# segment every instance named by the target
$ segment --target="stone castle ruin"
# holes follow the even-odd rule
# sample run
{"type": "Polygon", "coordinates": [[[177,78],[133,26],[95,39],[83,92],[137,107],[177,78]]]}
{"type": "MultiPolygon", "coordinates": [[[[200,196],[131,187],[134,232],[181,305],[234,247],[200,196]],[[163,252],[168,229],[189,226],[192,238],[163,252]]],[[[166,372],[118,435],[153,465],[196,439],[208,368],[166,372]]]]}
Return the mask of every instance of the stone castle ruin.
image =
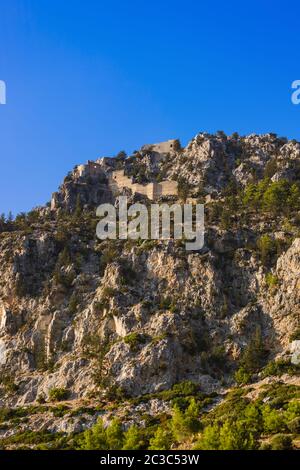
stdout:
{"type": "Polygon", "coordinates": [[[133,194],[137,193],[146,196],[151,200],[155,200],[162,196],[176,196],[178,193],[178,185],[176,181],[163,181],[159,183],[153,182],[143,185],[144,184],[133,183],[131,178],[124,174],[124,170],[119,170],[111,172],[109,179],[109,184],[113,191],[113,192],[120,191],[124,188],[127,188],[131,190],[133,194]]]}
{"type": "MultiPolygon", "coordinates": [[[[124,188],[127,188],[131,190],[133,194],[137,193],[147,197],[151,200],[155,200],[162,196],[177,196],[178,192],[178,185],[176,181],[169,181],[153,182],[146,184],[133,183],[132,179],[124,174],[124,169],[113,171],[109,174],[109,184],[113,192],[120,191],[124,188]]],[[[149,145],[149,144],[143,146],[141,150],[150,152],[155,156],[156,161],[161,159],[169,153],[175,152],[179,141],[175,139],[174,139],[163,142],[149,145]]]]}
{"type": "Polygon", "coordinates": [[[81,177],[96,177],[103,173],[103,169],[101,165],[98,163],[93,161],[89,161],[85,164],[82,164],[77,166],[76,171],[76,176],[81,177]]]}
{"type": "MultiPolygon", "coordinates": [[[[94,186],[101,187],[101,191],[107,191],[113,196],[118,195],[124,188],[131,190],[133,194],[139,194],[147,197],[151,200],[155,200],[163,196],[178,196],[178,185],[176,181],[171,181],[167,180],[159,182],[153,182],[145,184],[134,183],[131,177],[125,175],[124,169],[114,169],[114,158],[103,157],[93,161],[88,161],[87,163],[76,166],[72,174],[78,188],[81,193],[86,193],[87,189],[87,178],[94,180],[94,186]],[[96,180],[102,177],[106,180],[105,187],[96,180]]],[[[151,152],[156,161],[163,160],[164,156],[175,151],[178,144],[177,140],[173,139],[168,141],[149,145],[144,145],[141,150],[151,152]]],[[[51,201],[51,210],[60,207],[60,193],[53,193],[51,201]]],[[[91,199],[97,199],[97,195],[91,199]]],[[[87,196],[83,199],[88,200],[87,196]]]]}
{"type": "Polygon", "coordinates": [[[159,143],[153,144],[147,144],[142,147],[142,150],[151,151],[152,153],[156,153],[161,155],[171,153],[177,150],[178,145],[178,141],[176,139],[172,139],[167,141],[159,143]]]}

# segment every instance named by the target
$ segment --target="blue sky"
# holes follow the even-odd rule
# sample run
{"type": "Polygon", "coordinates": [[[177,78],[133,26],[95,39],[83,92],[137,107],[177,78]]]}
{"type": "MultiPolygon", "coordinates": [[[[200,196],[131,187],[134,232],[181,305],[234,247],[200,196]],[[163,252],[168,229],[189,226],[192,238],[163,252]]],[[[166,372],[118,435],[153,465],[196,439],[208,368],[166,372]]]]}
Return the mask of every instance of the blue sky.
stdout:
{"type": "Polygon", "coordinates": [[[300,140],[300,106],[291,105],[291,82],[300,78],[299,20],[300,6],[296,1],[257,0],[245,1],[173,1],[55,0],[0,0],[0,78],[7,84],[7,105],[0,105],[0,156],[1,160],[0,211],[17,213],[47,202],[68,171],[76,164],[105,155],[113,155],[123,148],[129,153],[143,144],[179,137],[184,144],[199,131],[223,130],[228,133],[273,132],[300,140]]]}

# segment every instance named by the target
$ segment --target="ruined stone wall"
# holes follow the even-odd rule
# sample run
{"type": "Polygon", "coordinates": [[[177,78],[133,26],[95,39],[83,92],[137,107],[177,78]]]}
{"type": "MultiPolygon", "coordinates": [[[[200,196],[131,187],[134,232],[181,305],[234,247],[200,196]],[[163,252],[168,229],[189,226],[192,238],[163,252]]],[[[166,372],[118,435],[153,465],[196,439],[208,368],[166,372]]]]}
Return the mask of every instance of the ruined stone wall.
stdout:
{"type": "Polygon", "coordinates": [[[138,193],[148,197],[149,199],[153,200],[158,198],[161,196],[174,195],[178,194],[177,182],[173,181],[164,181],[160,183],[151,183],[144,185],[136,183],[132,183],[132,179],[125,175],[124,174],[124,170],[118,170],[112,172],[110,179],[111,184],[117,186],[120,190],[124,187],[131,189],[133,193],[138,193]]]}
{"type": "Polygon", "coordinates": [[[111,177],[110,178],[113,183],[118,184],[116,185],[120,188],[126,187],[132,189],[133,183],[132,184],[132,179],[125,175],[124,174],[124,170],[116,170],[111,173],[111,177]]]}
{"type": "Polygon", "coordinates": [[[150,144],[145,144],[145,145],[141,147],[141,151],[144,151],[149,152],[152,154],[152,158],[154,158],[158,161],[162,159],[168,154],[176,152],[177,145],[176,144],[176,139],[172,139],[167,141],[158,143],[150,144]]]}
{"type": "Polygon", "coordinates": [[[178,193],[178,183],[175,181],[161,181],[163,182],[159,183],[159,186],[161,186],[161,195],[164,196],[173,195],[177,195],[178,193]]]}
{"type": "Polygon", "coordinates": [[[168,153],[173,151],[174,149],[175,140],[173,138],[172,140],[168,140],[168,141],[155,144],[153,144],[152,149],[154,151],[160,153],[168,153]]]}
{"type": "Polygon", "coordinates": [[[97,163],[96,162],[88,161],[87,164],[77,166],[77,172],[79,177],[84,176],[97,176],[103,173],[102,167],[97,163]]]}

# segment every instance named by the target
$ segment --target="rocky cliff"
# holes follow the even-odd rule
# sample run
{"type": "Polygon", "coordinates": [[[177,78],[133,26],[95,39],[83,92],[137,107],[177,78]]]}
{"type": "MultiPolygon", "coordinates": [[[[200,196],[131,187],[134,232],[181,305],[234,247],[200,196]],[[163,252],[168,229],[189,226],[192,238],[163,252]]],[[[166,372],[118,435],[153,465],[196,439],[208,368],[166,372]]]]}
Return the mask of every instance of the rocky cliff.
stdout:
{"type": "Polygon", "coordinates": [[[203,394],[221,395],[237,384],[258,383],[265,377],[268,365],[280,362],[281,369],[278,374],[297,384],[298,365],[290,365],[291,350],[299,338],[300,298],[300,144],[274,135],[227,136],[220,132],[215,135],[200,133],[185,147],[159,155],[147,146],[128,158],[123,154],[111,159],[98,159],[97,170],[81,172],[76,168],[66,177],[58,192],[53,195],[51,205],[19,216],[14,220],[2,220],[0,228],[0,407],[16,412],[31,407],[31,413],[14,426],[10,420],[0,430],[0,435],[4,440],[25,430],[54,432],[72,435],[94,424],[100,414],[108,419],[112,414],[109,406],[117,400],[128,404],[119,413],[125,423],[139,420],[139,407],[134,400],[148,395],[143,411],[153,415],[171,410],[168,402],[160,399],[160,394],[183,382],[193,382],[203,394]],[[182,241],[99,241],[95,235],[96,219],[95,208],[99,203],[115,201],[116,196],[109,182],[110,171],[123,168],[125,174],[141,184],[153,181],[177,180],[180,201],[190,197],[205,203],[205,246],[199,252],[187,252],[182,241]],[[70,412],[55,416],[56,401],[64,401],[70,412]]]}

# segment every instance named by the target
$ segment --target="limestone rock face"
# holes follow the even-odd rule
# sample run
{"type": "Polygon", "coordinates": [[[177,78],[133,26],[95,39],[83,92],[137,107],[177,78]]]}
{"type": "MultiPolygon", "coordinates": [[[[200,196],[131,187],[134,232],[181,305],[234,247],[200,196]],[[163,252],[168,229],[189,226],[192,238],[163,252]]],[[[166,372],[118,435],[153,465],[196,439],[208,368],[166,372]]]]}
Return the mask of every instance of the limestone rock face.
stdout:
{"type": "MultiPolygon", "coordinates": [[[[211,216],[223,204],[227,185],[236,184],[240,190],[256,178],[263,178],[266,165],[276,159],[271,178],[295,181],[300,164],[300,145],[296,142],[288,142],[273,135],[239,137],[199,133],[185,148],[159,154],[148,146],[127,159],[98,160],[96,166],[73,169],[53,198],[51,207],[39,208],[28,226],[17,226],[0,232],[0,406],[22,406],[50,399],[52,389],[65,389],[71,402],[103,397],[107,393],[121,393],[133,397],[161,392],[182,381],[192,381],[200,385],[202,391],[209,393],[232,387],[235,370],[242,352],[259,328],[269,359],[290,357],[298,351],[298,340],[290,340],[300,323],[300,242],[297,217],[289,221],[285,215],[274,220],[270,214],[262,216],[254,211],[245,220],[232,209],[228,228],[220,218],[211,216]],[[162,180],[185,179],[194,197],[212,195],[208,209],[204,248],[198,252],[186,252],[183,242],[177,240],[155,241],[99,241],[95,236],[96,219],[95,208],[102,202],[118,203],[109,184],[110,171],[121,169],[140,184],[162,180]],[[269,264],[263,264],[258,241],[266,232],[280,247],[280,252],[273,251],[269,264]]],[[[31,417],[34,429],[51,429],[55,432],[77,432],[93,424],[96,418],[60,417],[47,416],[43,421],[31,417]]],[[[155,396],[145,407],[148,413],[165,412],[165,405],[155,396]]],[[[131,202],[141,201],[150,204],[149,199],[131,195],[131,202]]]]}
{"type": "MultiPolygon", "coordinates": [[[[221,237],[215,244],[216,251],[210,251],[205,257],[193,252],[183,258],[175,244],[160,242],[156,247],[148,250],[136,247],[129,252],[124,249],[117,260],[107,265],[104,274],[89,274],[84,283],[76,274],[72,287],[58,295],[52,277],[49,285],[35,298],[25,295],[8,308],[10,296],[18,275],[12,270],[8,280],[10,287],[2,287],[3,302],[1,309],[0,361],[4,371],[13,374],[19,387],[18,392],[14,397],[7,396],[7,401],[20,404],[33,402],[41,395],[47,396],[52,387],[70,388],[73,398],[83,397],[96,388],[92,377],[94,367],[101,367],[102,381],[121,388],[129,395],[136,396],[166,389],[183,380],[192,380],[203,384],[204,388],[213,389],[221,385],[216,377],[210,375],[204,352],[224,345],[229,357],[238,357],[239,351],[249,340],[256,325],[260,325],[269,347],[279,354],[289,346],[289,337],[297,325],[299,310],[298,278],[300,254],[300,240],[296,239],[289,249],[277,260],[276,271],[280,284],[274,294],[267,291],[260,265],[241,248],[236,248],[234,258],[228,257],[227,250],[220,249],[221,237]],[[78,295],[78,307],[70,313],[70,299],[78,295]],[[224,256],[221,270],[216,264],[216,257],[224,256]],[[103,356],[99,364],[95,359],[102,350],[103,356]]],[[[94,273],[89,260],[85,270],[94,273]]],[[[101,256],[93,261],[100,266],[101,256]]],[[[22,269],[28,270],[26,262],[22,269]]],[[[28,256],[24,250],[24,260],[28,256]]],[[[39,272],[41,280],[44,274],[39,272]]]]}
{"type": "Polygon", "coordinates": [[[275,272],[278,278],[279,284],[275,294],[274,292],[272,297],[266,300],[265,308],[269,305],[271,315],[278,334],[287,348],[289,344],[289,338],[295,330],[299,327],[300,315],[300,284],[299,280],[300,264],[300,239],[296,238],[288,250],[278,258],[275,272]]]}

